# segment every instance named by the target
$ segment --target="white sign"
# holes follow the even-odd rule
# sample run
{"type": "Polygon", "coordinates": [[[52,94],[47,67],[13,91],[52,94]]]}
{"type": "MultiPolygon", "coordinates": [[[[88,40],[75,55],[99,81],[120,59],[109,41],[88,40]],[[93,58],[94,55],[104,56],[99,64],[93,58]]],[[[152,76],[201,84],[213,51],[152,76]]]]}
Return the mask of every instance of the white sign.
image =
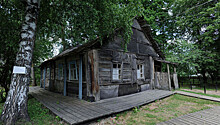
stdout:
{"type": "Polygon", "coordinates": [[[13,69],[13,73],[16,74],[26,74],[26,67],[14,66],[13,69]]]}

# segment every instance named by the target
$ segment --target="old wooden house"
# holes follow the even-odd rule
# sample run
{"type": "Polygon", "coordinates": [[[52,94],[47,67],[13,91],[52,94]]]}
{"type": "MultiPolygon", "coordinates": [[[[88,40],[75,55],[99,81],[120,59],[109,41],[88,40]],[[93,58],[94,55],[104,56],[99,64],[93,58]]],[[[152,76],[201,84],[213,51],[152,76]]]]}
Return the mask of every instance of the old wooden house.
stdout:
{"type": "Polygon", "coordinates": [[[77,47],[66,50],[53,58],[46,61],[41,64],[41,87],[42,87],[51,91],[61,93],[65,96],[77,96],[81,99],[83,98],[95,101],[102,99],[110,98],[149,90],[150,89],[160,89],[171,90],[171,86],[178,87],[177,75],[174,67],[174,71],[171,75],[169,68],[169,64],[175,65],[176,64],[164,60],[164,56],[157,44],[153,39],[151,35],[151,27],[142,19],[135,19],[132,27],[133,33],[131,40],[127,46],[127,52],[124,52],[124,48],[121,45],[122,38],[116,35],[111,38],[105,38],[101,45],[98,40],[92,41],[77,47]],[[167,72],[161,72],[162,63],[167,63],[167,72]]]}

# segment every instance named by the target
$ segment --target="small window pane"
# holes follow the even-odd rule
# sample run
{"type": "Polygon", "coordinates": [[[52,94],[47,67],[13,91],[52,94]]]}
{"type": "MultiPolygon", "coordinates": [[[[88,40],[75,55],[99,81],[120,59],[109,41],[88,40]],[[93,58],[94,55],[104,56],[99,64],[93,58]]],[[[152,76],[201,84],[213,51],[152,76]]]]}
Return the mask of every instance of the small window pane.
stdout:
{"type": "Polygon", "coordinates": [[[117,64],[113,64],[113,68],[117,68],[117,64]]]}
{"type": "Polygon", "coordinates": [[[113,80],[120,80],[121,78],[121,64],[113,64],[112,77],[113,80]]]}
{"type": "Polygon", "coordinates": [[[137,78],[140,79],[144,79],[144,65],[143,64],[139,64],[138,66],[137,64],[137,78]]]}
{"type": "Polygon", "coordinates": [[[121,68],[121,66],[122,65],[118,64],[118,68],[121,68]]]}
{"type": "Polygon", "coordinates": [[[70,77],[69,80],[77,80],[78,79],[77,76],[77,66],[75,61],[69,63],[69,69],[70,67],[69,71],[70,70],[69,74],[70,72],[69,77],[70,77]]]}

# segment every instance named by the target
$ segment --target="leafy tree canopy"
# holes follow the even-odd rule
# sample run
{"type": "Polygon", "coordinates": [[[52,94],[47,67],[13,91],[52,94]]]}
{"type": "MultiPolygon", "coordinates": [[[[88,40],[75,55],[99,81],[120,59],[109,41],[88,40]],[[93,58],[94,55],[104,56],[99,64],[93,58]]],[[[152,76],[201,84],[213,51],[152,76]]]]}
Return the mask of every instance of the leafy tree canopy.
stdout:
{"type": "Polygon", "coordinates": [[[203,75],[207,72],[210,74],[214,74],[213,73],[217,75],[220,63],[219,61],[220,57],[220,50],[219,45],[220,39],[219,35],[220,23],[220,4],[218,1],[214,0],[199,0],[201,1],[193,0],[178,0],[173,3],[173,15],[176,16],[176,27],[175,31],[178,35],[178,39],[179,38],[190,41],[192,43],[200,50],[199,55],[196,55],[196,62],[198,66],[197,68],[197,72],[204,74],[203,75]]]}

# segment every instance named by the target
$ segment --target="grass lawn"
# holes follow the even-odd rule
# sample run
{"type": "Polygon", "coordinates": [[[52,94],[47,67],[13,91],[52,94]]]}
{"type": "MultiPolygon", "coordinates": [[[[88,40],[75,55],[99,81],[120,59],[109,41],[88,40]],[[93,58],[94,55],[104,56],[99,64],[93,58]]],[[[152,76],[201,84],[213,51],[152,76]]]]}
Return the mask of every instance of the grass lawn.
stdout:
{"type": "MultiPolygon", "coordinates": [[[[180,91],[192,93],[202,95],[213,97],[218,98],[220,98],[220,95],[209,94],[205,94],[201,92],[195,92],[195,90],[180,90],[180,91]]],[[[207,91],[208,91],[208,90],[207,89],[207,91]]]]}
{"type": "Polygon", "coordinates": [[[103,119],[96,121],[98,122],[91,123],[91,125],[101,124],[102,125],[109,125],[113,124],[124,125],[135,125],[133,124],[140,125],[153,125],[157,123],[171,119],[185,114],[194,112],[210,108],[216,106],[220,106],[220,103],[189,97],[176,94],[174,95],[169,97],[162,100],[159,100],[155,102],[148,105],[143,106],[140,108],[135,108],[132,110],[117,114],[115,117],[110,117],[103,119]]]}
{"type": "MultiPolygon", "coordinates": [[[[30,122],[19,121],[15,124],[18,125],[65,125],[67,124],[62,121],[61,120],[58,116],[53,115],[49,110],[49,109],[46,108],[41,104],[34,98],[31,96],[29,96],[28,105],[28,110],[29,116],[31,120],[30,122]]],[[[0,103],[0,112],[2,112],[3,104],[5,103],[0,103]]],[[[1,121],[0,124],[2,124],[1,121]]]]}

